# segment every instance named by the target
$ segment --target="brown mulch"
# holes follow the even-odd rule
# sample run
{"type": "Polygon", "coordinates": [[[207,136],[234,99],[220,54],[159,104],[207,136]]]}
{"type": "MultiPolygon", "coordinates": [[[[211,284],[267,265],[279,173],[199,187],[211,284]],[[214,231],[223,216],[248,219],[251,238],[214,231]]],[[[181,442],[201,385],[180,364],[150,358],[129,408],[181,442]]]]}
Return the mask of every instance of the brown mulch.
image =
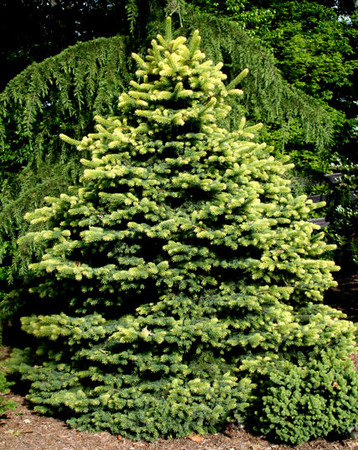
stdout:
{"type": "MultiPolygon", "coordinates": [[[[11,395],[12,399],[20,403],[16,410],[8,412],[4,418],[0,419],[0,449],[13,450],[80,450],[135,449],[189,450],[193,449],[212,450],[216,449],[225,450],[288,450],[294,448],[289,446],[272,444],[262,437],[256,437],[249,433],[242,427],[230,426],[222,433],[200,436],[194,435],[187,438],[166,440],[160,439],[153,443],[148,443],[143,441],[135,442],[105,432],[99,433],[80,432],[74,429],[70,429],[60,420],[42,416],[29,409],[21,396],[11,395]]],[[[352,439],[330,442],[320,439],[294,447],[298,450],[342,450],[358,450],[358,439],[352,439]]]]}
{"type": "MultiPolygon", "coordinates": [[[[194,435],[187,438],[166,440],[160,439],[153,443],[148,443],[143,441],[135,442],[105,432],[97,433],[81,432],[77,430],[68,428],[64,422],[56,419],[39,415],[32,410],[23,397],[11,393],[5,396],[19,403],[14,411],[8,411],[0,420],[0,449],[13,450],[99,450],[122,449],[132,450],[141,449],[190,450],[194,449],[213,450],[286,450],[294,448],[298,450],[339,450],[344,449],[358,450],[358,434],[349,439],[338,441],[329,441],[321,438],[295,447],[284,445],[275,445],[266,440],[264,436],[255,436],[251,434],[242,426],[229,425],[223,432],[209,435],[200,436],[194,435]]],[[[328,304],[344,311],[351,320],[358,322],[358,274],[338,278],[339,286],[327,293],[325,301],[328,304]]],[[[356,354],[353,359],[358,370],[358,358],[356,354]]],[[[6,349],[2,348],[2,354],[6,353],[6,349]]]]}

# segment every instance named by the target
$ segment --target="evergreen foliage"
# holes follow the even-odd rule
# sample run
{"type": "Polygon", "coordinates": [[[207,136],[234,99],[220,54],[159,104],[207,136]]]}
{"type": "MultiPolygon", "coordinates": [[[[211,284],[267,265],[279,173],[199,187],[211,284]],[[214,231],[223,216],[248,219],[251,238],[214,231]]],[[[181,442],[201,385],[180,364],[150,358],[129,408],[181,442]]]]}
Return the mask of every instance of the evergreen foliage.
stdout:
{"type": "Polygon", "coordinates": [[[0,49],[0,56],[2,70],[0,74],[0,91],[4,88],[9,81],[33,62],[39,62],[60,52],[79,41],[87,41],[99,37],[109,37],[118,34],[126,36],[131,35],[131,39],[139,41],[146,35],[146,24],[152,20],[152,14],[156,15],[165,8],[167,0],[123,0],[119,1],[103,0],[51,0],[12,0],[0,2],[0,39],[3,44],[0,49]]]}
{"type": "Polygon", "coordinates": [[[59,55],[47,59],[39,64],[34,63],[12,80],[0,95],[0,178],[2,183],[0,191],[0,319],[3,324],[15,320],[17,313],[29,300],[27,285],[32,276],[27,267],[32,257],[33,247],[17,246],[17,238],[26,233],[29,224],[23,219],[26,212],[43,204],[44,192],[48,195],[58,195],[66,190],[69,184],[76,184],[81,169],[77,152],[68,151],[58,138],[59,132],[66,132],[79,137],[89,130],[95,113],[112,111],[117,101],[119,93],[127,87],[129,77],[128,72],[129,67],[126,46],[123,37],[114,37],[109,40],[101,39],[75,45],[67,49],[59,55]]]}
{"type": "MultiPolygon", "coordinates": [[[[127,89],[131,70],[129,62],[129,49],[123,37],[116,36],[109,38],[100,38],[70,47],[54,57],[48,58],[40,63],[34,63],[9,82],[0,96],[0,139],[1,145],[0,162],[2,173],[16,170],[30,160],[33,155],[38,159],[49,153],[56,154],[62,149],[54,137],[63,132],[79,137],[88,131],[94,115],[115,112],[115,100],[122,91],[127,89]]],[[[196,28],[203,30],[204,44],[203,48],[206,54],[215,61],[225,61],[224,70],[230,78],[235,76],[242,67],[249,67],[251,72],[245,83],[244,103],[261,121],[281,123],[282,132],[287,134],[287,124],[296,118],[305,132],[305,138],[322,149],[330,140],[330,118],[318,102],[289,86],[275,67],[273,59],[260,45],[251,39],[237,24],[206,14],[198,14],[191,15],[190,25],[185,23],[181,32],[185,33],[196,28]]],[[[240,113],[240,107],[236,104],[236,108],[240,113]]]]}
{"type": "MultiPolygon", "coordinates": [[[[330,114],[333,131],[331,140],[325,147],[324,152],[320,152],[304,139],[298,121],[291,120],[284,141],[284,151],[288,153],[295,163],[295,175],[301,179],[307,193],[315,194],[312,183],[320,182],[334,160],[335,153],[346,156],[356,163],[358,103],[357,99],[358,37],[357,16],[352,3],[349,8],[347,3],[339,1],[334,2],[303,0],[299,2],[288,0],[283,1],[269,0],[263,1],[233,0],[224,0],[217,2],[206,0],[186,0],[194,6],[215,16],[224,17],[240,26],[274,56],[275,64],[282,72],[283,77],[293,86],[300,88],[306,93],[318,99],[330,114]]],[[[277,127],[269,126],[264,139],[279,150],[282,137],[276,133],[277,127]]]]}
{"type": "Polygon", "coordinates": [[[357,375],[349,361],[343,362],[328,352],[323,351],[318,360],[306,361],[304,366],[285,362],[279,366],[274,366],[267,374],[267,379],[261,388],[262,397],[258,395],[258,400],[253,411],[252,419],[253,428],[269,437],[273,437],[282,441],[294,444],[300,444],[314,437],[327,435],[333,430],[339,435],[346,435],[349,430],[346,425],[356,423],[358,411],[357,404],[358,388],[357,375]]]}
{"type": "MultiPolygon", "coordinates": [[[[0,190],[0,299],[0,321],[6,322],[15,318],[16,312],[29,300],[27,290],[32,274],[27,268],[33,246],[17,246],[16,239],[27,233],[28,225],[23,220],[24,213],[41,205],[43,194],[56,196],[65,191],[67,185],[76,183],[81,167],[77,153],[71,150],[58,139],[59,133],[65,133],[79,139],[92,129],[93,115],[106,113],[115,115],[117,108],[116,102],[120,92],[127,90],[132,66],[129,61],[130,48],[135,46],[122,37],[116,36],[108,39],[102,38],[83,43],[79,43],[56,56],[30,66],[11,81],[0,95],[0,176],[2,183],[0,190]]],[[[277,130],[275,140],[284,144],[288,137],[288,131],[294,127],[318,148],[324,148],[330,137],[330,118],[316,102],[289,86],[274,67],[273,59],[245,34],[238,25],[208,15],[194,14],[189,9],[186,13],[181,2],[172,2],[168,7],[171,13],[181,11],[184,19],[182,31],[186,33],[195,26],[205,33],[204,51],[215,61],[225,61],[223,69],[231,81],[244,66],[250,67],[250,76],[243,80],[246,94],[239,100],[233,96],[229,101],[232,108],[231,114],[221,119],[221,124],[230,129],[238,129],[244,109],[249,109],[254,118],[272,124],[277,130]]],[[[154,21],[151,26],[152,34],[159,27],[154,21]]],[[[135,8],[135,2],[128,2],[128,8],[135,8]]],[[[265,129],[265,138],[270,137],[265,129]]]]}
{"type": "MultiPolygon", "coordinates": [[[[286,82],[280,71],[275,66],[275,61],[269,51],[243,31],[241,25],[218,17],[212,14],[201,13],[193,16],[190,21],[191,25],[189,29],[200,29],[203,39],[203,49],[206,54],[215,61],[224,61],[223,71],[232,79],[243,67],[248,67],[251,75],[243,81],[243,87],[245,94],[243,99],[245,107],[257,119],[271,126],[279,124],[281,139],[284,145],[287,140],[293,126],[299,127],[302,131],[301,139],[307,143],[313,143],[317,152],[326,150],[332,137],[332,126],[333,116],[321,103],[286,82]]],[[[232,104],[233,112],[230,116],[232,121],[243,114],[232,104]]],[[[239,124],[234,122],[234,128],[239,124]]]]}
{"type": "Polygon", "coordinates": [[[57,56],[49,58],[40,63],[34,63],[9,82],[5,89],[0,95],[0,139],[1,143],[0,164],[3,176],[6,171],[13,172],[33,158],[40,160],[51,155],[59,156],[64,147],[59,146],[57,137],[60,132],[69,132],[75,136],[83,136],[93,119],[93,114],[112,111],[120,92],[126,88],[129,80],[126,48],[123,37],[117,36],[109,39],[101,38],[70,47],[57,56]]]}
{"type": "Polygon", "coordinates": [[[0,371],[0,415],[4,414],[7,410],[16,408],[15,407],[16,403],[11,400],[7,400],[3,395],[8,393],[9,392],[9,388],[13,383],[8,382],[7,380],[4,372],[0,371]]]}
{"type": "Polygon", "coordinates": [[[59,195],[67,190],[69,185],[77,182],[79,177],[79,158],[74,157],[67,161],[65,157],[56,161],[52,158],[30,164],[15,176],[7,178],[2,186],[0,200],[0,316],[4,329],[3,333],[6,341],[9,330],[7,324],[16,322],[20,314],[28,314],[36,312],[35,299],[29,298],[28,285],[33,276],[32,272],[27,268],[33,257],[40,257],[38,249],[33,246],[20,245],[16,244],[17,239],[25,234],[29,228],[29,223],[23,218],[27,211],[44,205],[43,195],[59,195]]]}
{"type": "Polygon", "coordinates": [[[238,0],[224,0],[220,2],[212,2],[208,0],[187,0],[194,6],[213,15],[218,15],[239,24],[249,34],[259,40],[261,44],[274,54],[277,66],[282,70],[285,78],[292,84],[302,89],[307,93],[327,102],[332,106],[341,108],[340,102],[346,103],[344,110],[349,109],[354,98],[354,78],[357,67],[357,54],[356,50],[357,28],[355,22],[355,15],[351,13],[342,13],[337,6],[327,5],[320,1],[303,0],[299,2],[288,0],[281,1],[273,0],[260,1],[238,0]]]}
{"type": "MultiPolygon", "coordinates": [[[[354,350],[354,325],[343,319],[343,314],[321,304],[324,290],[335,284],[330,273],[337,268],[323,256],[331,248],[307,219],[314,206],[305,196],[293,197],[286,171],[292,166],[284,159],[273,159],[265,145],[253,142],[260,125],[247,126],[243,117],[238,130],[231,132],[220,124],[230,110],[228,97],[243,93],[234,86],[246,75],[246,70],[225,87],[222,66],[204,58],[197,30],[187,46],[184,37],[172,38],[171,22],[168,18],[165,38],[158,35],[145,59],[135,55],[139,68],[128,92],[120,95],[118,116],[96,117],[96,130],[79,141],[63,136],[64,140],[90,155],[80,160],[85,168],[79,185],[56,197],[47,197],[47,205],[26,215],[35,229],[19,240],[21,245],[35,245],[43,256],[29,266],[38,278],[31,291],[42,299],[44,314],[22,317],[23,330],[35,338],[33,346],[13,353],[8,367],[30,383],[29,398],[39,412],[62,416],[79,429],[106,430],[136,439],[152,440],[160,436],[179,436],[216,431],[227,422],[249,418],[259,401],[276,404],[283,397],[273,387],[281,375],[316,360],[350,393],[353,406],[346,415],[312,429],[303,439],[322,433],[349,430],[357,421],[357,374],[337,370],[336,360],[351,368],[349,356],[354,350]],[[331,356],[322,359],[322,348],[331,356]]],[[[292,409],[292,421],[305,412],[313,398],[306,392],[304,409],[292,409]]],[[[329,412],[339,410],[344,395],[331,399],[329,412]]],[[[307,373],[299,368],[291,379],[303,384],[307,373]]],[[[278,430],[275,437],[296,443],[296,437],[278,430]]],[[[273,416],[262,414],[261,429],[266,429],[273,416]]]]}

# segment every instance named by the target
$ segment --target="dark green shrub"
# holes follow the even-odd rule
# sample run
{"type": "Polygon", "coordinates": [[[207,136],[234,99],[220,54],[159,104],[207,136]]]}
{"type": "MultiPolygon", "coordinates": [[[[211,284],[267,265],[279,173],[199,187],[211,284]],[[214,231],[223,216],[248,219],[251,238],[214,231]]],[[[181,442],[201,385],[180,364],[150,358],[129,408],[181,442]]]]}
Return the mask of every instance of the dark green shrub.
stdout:
{"type": "Polygon", "coordinates": [[[260,390],[257,395],[258,401],[255,405],[255,410],[251,418],[255,430],[266,435],[270,438],[296,445],[317,437],[326,436],[332,433],[343,436],[348,434],[357,425],[358,417],[358,384],[357,375],[350,360],[343,361],[325,356],[320,360],[308,361],[304,366],[288,362],[272,366],[260,386],[260,390]]]}
{"type": "Polygon", "coordinates": [[[9,400],[5,399],[4,394],[8,394],[10,386],[13,384],[6,379],[6,376],[4,372],[0,371],[0,415],[4,414],[7,410],[16,408],[15,407],[16,403],[11,400],[9,400]]]}

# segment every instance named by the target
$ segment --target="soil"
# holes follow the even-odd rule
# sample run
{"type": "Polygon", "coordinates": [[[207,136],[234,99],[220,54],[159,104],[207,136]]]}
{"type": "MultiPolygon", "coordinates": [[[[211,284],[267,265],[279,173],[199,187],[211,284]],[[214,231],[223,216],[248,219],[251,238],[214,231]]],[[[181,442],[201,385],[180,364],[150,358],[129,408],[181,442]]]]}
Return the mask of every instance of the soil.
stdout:
{"type": "MultiPolygon", "coordinates": [[[[300,450],[349,450],[347,449],[358,450],[358,433],[352,434],[349,439],[332,441],[320,438],[295,447],[273,444],[266,440],[264,436],[254,436],[247,431],[244,426],[230,425],[220,433],[201,436],[193,435],[186,438],[165,440],[160,439],[153,443],[141,441],[135,442],[105,432],[97,433],[81,432],[75,429],[71,429],[62,421],[35,413],[23,397],[10,393],[5,397],[16,401],[18,405],[14,411],[8,411],[4,416],[0,417],[0,449],[13,450],[104,450],[119,449],[134,450],[138,449],[187,450],[197,449],[209,450],[289,450],[293,448],[300,450]]],[[[327,292],[325,302],[345,312],[350,320],[358,322],[358,273],[338,278],[339,286],[327,292]]],[[[358,371],[358,357],[356,354],[353,358],[355,365],[358,371]]],[[[8,350],[2,347],[2,356],[5,357],[8,350]]]]}

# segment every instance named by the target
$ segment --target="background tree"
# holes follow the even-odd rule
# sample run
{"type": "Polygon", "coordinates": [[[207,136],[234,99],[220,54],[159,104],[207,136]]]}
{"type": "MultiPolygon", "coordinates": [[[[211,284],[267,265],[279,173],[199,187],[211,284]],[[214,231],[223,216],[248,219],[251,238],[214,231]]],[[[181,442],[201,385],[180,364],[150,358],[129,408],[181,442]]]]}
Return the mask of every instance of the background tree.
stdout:
{"type": "Polygon", "coordinates": [[[4,88],[7,82],[33,62],[39,62],[48,57],[53,56],[79,41],[85,41],[100,37],[107,37],[119,34],[135,37],[145,36],[147,24],[153,10],[164,5],[164,1],[147,2],[142,0],[110,1],[106,0],[91,0],[87,1],[77,0],[6,0],[1,3],[0,10],[0,36],[2,44],[0,55],[2,62],[2,72],[0,76],[0,91],[4,88]]]}
{"type": "MultiPolygon", "coordinates": [[[[330,108],[335,116],[335,137],[324,157],[335,152],[349,156],[352,160],[356,160],[358,97],[356,77],[358,65],[358,32],[357,11],[354,2],[324,1],[315,2],[307,0],[302,2],[266,0],[265,1],[227,0],[220,2],[208,2],[204,0],[190,0],[202,11],[219,14],[228,19],[236,22],[252,36],[259,40],[262,45],[274,55],[277,66],[281,69],[284,77],[292,84],[318,99],[330,108]]],[[[297,147],[297,141],[293,141],[293,145],[297,147]]]]}

